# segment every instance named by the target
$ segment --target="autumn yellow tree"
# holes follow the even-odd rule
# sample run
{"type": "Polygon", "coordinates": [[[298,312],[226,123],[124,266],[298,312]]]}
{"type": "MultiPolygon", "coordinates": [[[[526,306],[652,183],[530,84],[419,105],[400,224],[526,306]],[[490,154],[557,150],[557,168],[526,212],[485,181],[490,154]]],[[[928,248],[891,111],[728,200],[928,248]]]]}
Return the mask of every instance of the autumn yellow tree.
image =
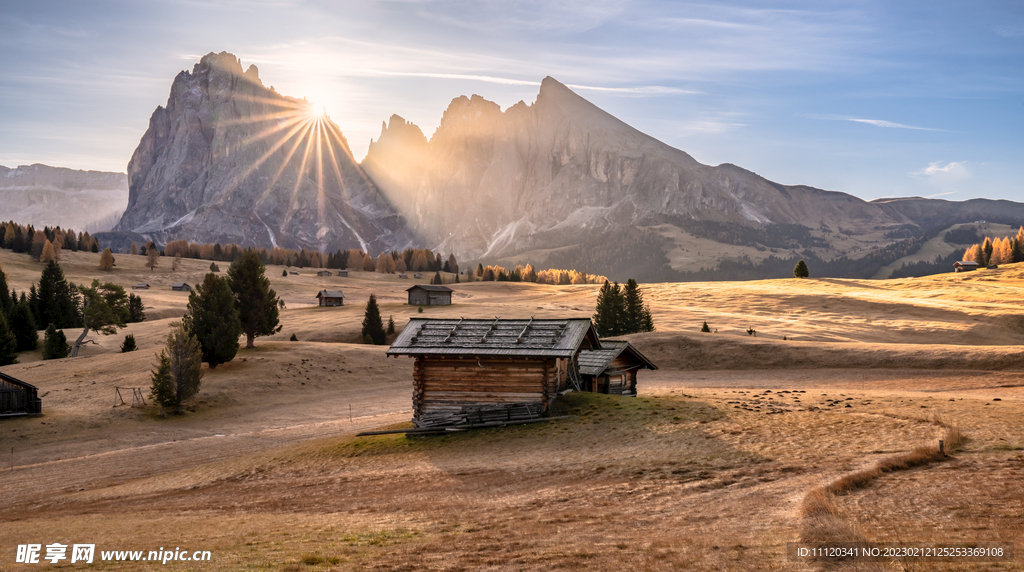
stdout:
{"type": "Polygon", "coordinates": [[[53,244],[48,240],[46,240],[43,245],[40,255],[40,262],[47,263],[52,260],[56,260],[57,258],[55,250],[53,244]]]}
{"type": "Polygon", "coordinates": [[[365,253],[363,257],[362,262],[362,271],[373,272],[375,269],[375,265],[373,257],[369,253],[365,253]]]}
{"type": "Polygon", "coordinates": [[[115,264],[115,260],[112,252],[110,248],[107,248],[100,254],[99,267],[100,270],[109,271],[113,270],[115,264]]]}

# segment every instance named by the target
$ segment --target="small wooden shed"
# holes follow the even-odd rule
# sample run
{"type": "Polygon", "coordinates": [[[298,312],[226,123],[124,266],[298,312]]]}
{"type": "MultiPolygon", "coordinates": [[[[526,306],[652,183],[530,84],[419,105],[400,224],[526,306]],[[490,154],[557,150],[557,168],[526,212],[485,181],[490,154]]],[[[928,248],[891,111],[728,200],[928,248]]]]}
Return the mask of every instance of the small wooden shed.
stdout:
{"type": "Polygon", "coordinates": [[[336,273],[338,277],[348,277],[348,270],[336,270],[336,273]]]}
{"type": "Polygon", "coordinates": [[[319,306],[344,306],[344,295],[342,291],[338,290],[325,290],[320,291],[316,296],[319,301],[319,306]]]}
{"type": "Polygon", "coordinates": [[[332,272],[328,270],[321,270],[317,272],[317,276],[320,277],[329,277],[334,276],[332,272]]]}
{"type": "Polygon", "coordinates": [[[579,368],[583,383],[583,390],[592,392],[621,395],[636,395],[637,372],[641,369],[658,370],[654,364],[627,341],[612,341],[606,340],[601,342],[601,349],[581,351],[579,358],[579,368]]]}
{"type": "Polygon", "coordinates": [[[437,285],[416,285],[407,289],[408,295],[408,304],[420,306],[431,305],[451,305],[452,289],[445,286],[437,285]]]}
{"type": "Polygon", "coordinates": [[[186,283],[173,283],[172,286],[172,290],[177,291],[183,291],[192,292],[193,288],[186,283]]]}
{"type": "Polygon", "coordinates": [[[0,417],[8,417],[41,414],[41,400],[38,396],[38,392],[36,387],[0,372],[0,417]]]}
{"type": "Polygon", "coordinates": [[[413,374],[413,421],[418,427],[438,418],[470,411],[516,405],[528,409],[532,417],[545,414],[559,393],[567,388],[581,386],[576,359],[581,351],[602,348],[590,319],[434,319],[412,318],[387,352],[387,356],[411,356],[415,358],[413,374]]]}
{"type": "Polygon", "coordinates": [[[147,291],[150,287],[151,286],[147,283],[140,283],[133,286],[132,289],[147,289],[147,291]]]}
{"type": "Polygon", "coordinates": [[[953,264],[954,268],[954,272],[970,271],[978,269],[980,265],[974,261],[958,261],[953,264]]]}

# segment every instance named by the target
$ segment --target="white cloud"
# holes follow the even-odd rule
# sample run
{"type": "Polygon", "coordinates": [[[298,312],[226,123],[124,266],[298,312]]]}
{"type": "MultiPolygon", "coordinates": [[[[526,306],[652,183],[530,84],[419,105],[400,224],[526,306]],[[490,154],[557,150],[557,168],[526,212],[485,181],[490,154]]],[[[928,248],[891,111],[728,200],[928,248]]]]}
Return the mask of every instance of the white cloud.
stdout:
{"type": "Polygon", "coordinates": [[[881,120],[873,119],[849,118],[847,120],[849,121],[868,124],[886,128],[894,128],[918,130],[933,131],[943,131],[938,129],[914,126],[881,120]]]}
{"type": "Polygon", "coordinates": [[[923,176],[936,181],[952,181],[964,179],[970,177],[971,173],[966,167],[967,163],[951,161],[944,164],[941,160],[934,162],[930,162],[928,167],[912,173],[912,175],[923,176]]]}

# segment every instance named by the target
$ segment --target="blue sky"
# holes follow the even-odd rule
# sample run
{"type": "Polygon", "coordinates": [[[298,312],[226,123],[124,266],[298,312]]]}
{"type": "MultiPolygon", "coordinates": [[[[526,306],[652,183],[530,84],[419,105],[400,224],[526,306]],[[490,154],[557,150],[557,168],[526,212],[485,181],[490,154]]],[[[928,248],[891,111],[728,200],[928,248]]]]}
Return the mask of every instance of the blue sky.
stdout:
{"type": "Polygon", "coordinates": [[[927,196],[958,200],[981,197],[1024,201],[1024,3],[1020,0],[929,1],[653,2],[608,0],[327,2],[157,0],[146,2],[0,2],[0,165],[40,163],[76,168],[124,171],[155,107],[165,104],[173,77],[210,51],[229,51],[259,68],[262,81],[283,93],[323,104],[360,159],[391,113],[405,117],[431,135],[452,97],[477,93],[506,107],[520,100],[533,102],[542,77],[550,75],[629,124],[710,164],[734,163],[784,184],[805,184],[871,199],[889,196],[927,196]]]}

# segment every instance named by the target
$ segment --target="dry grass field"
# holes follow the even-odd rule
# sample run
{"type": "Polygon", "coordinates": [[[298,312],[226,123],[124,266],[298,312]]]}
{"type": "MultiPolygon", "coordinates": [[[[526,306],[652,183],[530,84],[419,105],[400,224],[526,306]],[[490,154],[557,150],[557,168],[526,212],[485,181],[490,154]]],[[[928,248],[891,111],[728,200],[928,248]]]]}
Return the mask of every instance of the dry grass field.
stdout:
{"type": "MultiPolygon", "coordinates": [[[[418,310],[403,303],[411,280],[352,271],[349,278],[319,278],[308,268],[286,278],[272,265],[266,273],[286,303],[281,332],[205,375],[201,392],[183,415],[161,418],[155,408],[114,404],[114,387],[141,387],[148,396],[150,369],[171,321],[183,315],[188,295],[170,290],[171,282],[200,282],[210,263],[185,259],[176,273],[166,259],[151,273],[140,256],[119,255],[114,272],[98,271],[96,254],[66,253],[62,266],[71,281],[149,282],[151,289],[140,291],[149,318],[113,336],[93,336],[78,358],[49,361],[28,353],[2,371],[38,386],[43,399],[44,416],[0,419],[0,570],[30,570],[49,565],[15,565],[16,546],[28,543],[95,543],[100,550],[210,550],[210,562],[167,562],[168,570],[338,570],[1024,570],[1024,554],[1011,562],[976,564],[893,562],[840,565],[787,560],[786,543],[812,538],[890,542],[1014,542],[1024,548],[1024,265],[918,279],[875,281],[817,279],[645,285],[658,330],[628,338],[661,368],[639,374],[639,398],[570,393],[557,407],[568,419],[440,437],[353,437],[358,430],[400,426],[410,418],[412,359],[386,359],[383,348],[357,344],[365,301],[372,292],[400,327],[410,317],[589,317],[598,287],[492,283],[456,284],[453,306],[418,310]],[[343,308],[317,308],[313,297],[320,288],[341,288],[347,297],[343,308]],[[942,459],[929,452],[954,427],[965,437],[960,448],[942,459]],[[821,489],[829,489],[827,522],[807,507],[821,489]],[[930,459],[919,465],[888,471],[895,460],[917,453],[930,459]],[[117,353],[125,332],[138,338],[139,352],[117,353]],[[698,332],[704,319],[717,333],[698,332]]],[[[0,250],[0,266],[19,293],[37,279],[42,266],[24,257],[0,250]]],[[[88,567],[63,561],[61,569],[153,570],[156,562],[97,562],[88,567]]]]}

